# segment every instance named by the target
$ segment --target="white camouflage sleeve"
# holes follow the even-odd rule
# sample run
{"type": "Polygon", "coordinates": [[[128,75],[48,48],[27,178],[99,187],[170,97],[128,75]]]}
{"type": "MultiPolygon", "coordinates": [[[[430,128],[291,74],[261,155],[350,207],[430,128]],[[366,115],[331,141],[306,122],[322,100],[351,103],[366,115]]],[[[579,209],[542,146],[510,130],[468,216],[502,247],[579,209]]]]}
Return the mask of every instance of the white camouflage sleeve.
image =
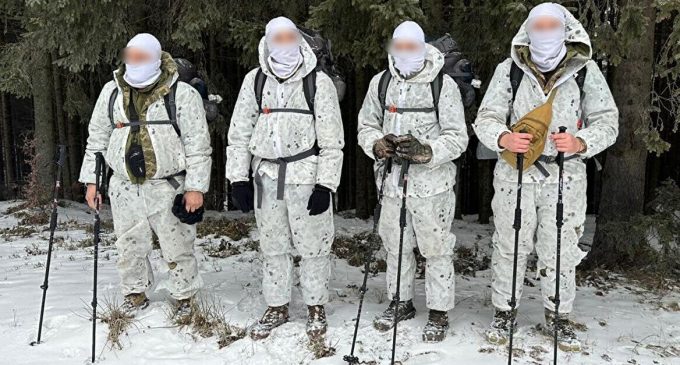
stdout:
{"type": "Polygon", "coordinates": [[[226,152],[227,157],[226,161],[225,174],[226,178],[231,182],[248,181],[252,156],[248,148],[253,131],[258,118],[258,108],[255,96],[254,87],[254,79],[257,71],[253,70],[245,76],[233,112],[228,133],[228,146],[226,152]]]}
{"type": "Polygon", "coordinates": [[[502,152],[504,149],[498,145],[498,141],[501,135],[505,132],[510,132],[506,125],[510,110],[509,106],[512,99],[512,89],[509,75],[512,61],[513,60],[509,59],[498,65],[493,76],[480,106],[476,120],[473,126],[474,131],[481,142],[489,149],[496,152],[502,152]]]}
{"type": "Polygon", "coordinates": [[[378,84],[382,73],[378,73],[371,81],[361,109],[358,116],[358,143],[362,148],[367,156],[375,160],[373,152],[373,146],[378,140],[384,136],[382,125],[383,119],[383,107],[380,103],[378,92],[378,84]]]}
{"type": "Polygon", "coordinates": [[[317,168],[316,183],[324,186],[335,192],[340,182],[343,161],[344,131],[339,103],[335,86],[330,78],[320,71],[317,75],[317,89],[314,102],[315,120],[315,130],[318,144],[320,151],[317,162],[317,168]]]}
{"type": "Polygon", "coordinates": [[[464,108],[461,95],[458,87],[454,80],[446,74],[443,79],[443,83],[438,106],[439,114],[440,135],[435,139],[427,141],[432,149],[432,159],[425,166],[433,168],[445,163],[452,161],[460,156],[466,150],[468,142],[467,128],[465,121],[464,108]]]}
{"type": "Polygon", "coordinates": [[[593,156],[603,151],[610,146],[614,144],[618,135],[619,119],[619,112],[605,78],[594,61],[589,61],[586,66],[588,68],[583,90],[584,97],[581,103],[584,121],[587,127],[577,132],[575,136],[581,138],[585,143],[588,149],[581,156],[588,158],[593,156]]]}
{"type": "Polygon", "coordinates": [[[108,147],[110,138],[113,128],[108,115],[108,104],[112,93],[116,86],[114,81],[109,81],[103,88],[93,109],[93,112],[88,127],[88,134],[87,143],[79,177],[79,181],[84,184],[95,184],[95,153],[100,152],[105,156],[108,147]]]}
{"type": "Polygon", "coordinates": [[[186,164],[185,191],[195,191],[204,193],[208,191],[210,182],[211,168],[212,161],[211,157],[212,151],[209,131],[202,99],[199,93],[194,88],[187,84],[183,83],[179,83],[177,89],[176,101],[179,127],[182,132],[181,138],[185,151],[186,164]]]}

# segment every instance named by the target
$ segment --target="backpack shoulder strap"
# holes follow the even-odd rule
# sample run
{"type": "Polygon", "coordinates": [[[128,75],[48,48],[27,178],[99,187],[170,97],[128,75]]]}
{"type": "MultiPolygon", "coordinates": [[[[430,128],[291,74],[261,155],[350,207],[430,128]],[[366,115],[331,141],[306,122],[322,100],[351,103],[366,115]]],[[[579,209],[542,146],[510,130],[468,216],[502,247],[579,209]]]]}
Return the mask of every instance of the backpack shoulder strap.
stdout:
{"type": "Polygon", "coordinates": [[[109,98],[108,109],[108,116],[112,126],[113,127],[115,128],[114,113],[115,102],[118,94],[118,88],[116,87],[115,86],[109,98]]]}
{"type": "Polygon", "coordinates": [[[524,71],[513,61],[511,66],[510,75],[510,79],[512,90],[512,102],[514,102],[520,85],[522,81],[524,75],[524,71]]]}
{"type": "Polygon", "coordinates": [[[584,86],[588,70],[587,65],[580,69],[576,75],[576,81],[580,91],[581,99],[583,99],[584,93],[584,86]]]}
{"type": "Polygon", "coordinates": [[[433,101],[433,105],[436,115],[438,121],[439,119],[439,111],[438,106],[443,85],[443,81],[444,75],[443,71],[440,71],[436,78],[430,83],[432,94],[433,101]]]}
{"type": "Polygon", "coordinates": [[[164,102],[167,114],[168,114],[170,121],[178,136],[181,137],[181,132],[178,125],[176,111],[176,95],[177,85],[180,81],[176,81],[172,86],[169,93],[164,96],[164,102]]]}
{"type": "Polygon", "coordinates": [[[386,103],[386,96],[390,81],[391,81],[392,75],[389,69],[386,69],[383,73],[379,81],[378,88],[378,95],[381,106],[381,108],[385,107],[386,103]]]}
{"type": "Polygon", "coordinates": [[[262,100],[263,92],[267,77],[259,67],[255,77],[254,84],[254,91],[257,105],[260,112],[262,109],[262,100]]]}
{"type": "Polygon", "coordinates": [[[315,112],[314,114],[315,108],[314,104],[315,102],[315,96],[317,87],[316,85],[317,73],[316,69],[304,77],[302,81],[303,83],[303,90],[306,101],[310,112],[312,112],[312,117],[315,118],[315,112]]]}

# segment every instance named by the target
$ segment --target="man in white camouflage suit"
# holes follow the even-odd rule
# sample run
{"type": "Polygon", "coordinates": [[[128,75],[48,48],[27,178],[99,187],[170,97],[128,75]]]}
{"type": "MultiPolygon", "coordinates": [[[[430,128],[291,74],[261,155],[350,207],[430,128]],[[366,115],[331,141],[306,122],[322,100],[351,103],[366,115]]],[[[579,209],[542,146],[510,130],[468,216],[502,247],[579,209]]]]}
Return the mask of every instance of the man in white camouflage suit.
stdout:
{"type": "Polygon", "coordinates": [[[373,77],[359,115],[358,142],[369,157],[375,160],[376,179],[379,185],[385,171],[386,159],[393,158],[393,167],[386,180],[379,232],[387,252],[387,287],[391,304],[373,323],[378,330],[386,331],[393,327],[394,311],[398,311],[399,320],[406,320],[416,316],[413,304],[416,263],[413,250],[416,245],[426,259],[425,282],[429,318],[423,332],[423,341],[434,342],[444,340],[448,327],[448,311],[453,309],[455,284],[453,260],[455,237],[451,230],[455,207],[454,190],[456,167],[453,161],[465,151],[468,141],[461,95],[457,85],[451,77],[441,74],[445,56],[431,45],[425,43],[423,31],[418,24],[407,20],[395,29],[388,59],[390,68],[373,77]],[[404,237],[399,303],[395,299],[400,231],[399,221],[402,193],[399,182],[404,159],[411,163],[406,198],[407,219],[404,237]],[[440,76],[441,90],[438,105],[434,104],[432,84],[440,76]],[[379,88],[386,72],[391,77],[382,101],[379,88]]]}
{"type": "Polygon", "coordinates": [[[291,242],[300,255],[300,283],[303,299],[308,307],[307,333],[312,341],[322,339],[327,329],[324,305],[329,299],[328,288],[330,276],[330,251],[334,236],[332,194],[338,186],[342,169],[344,138],[338,99],[334,84],[326,74],[316,70],[317,58],[292,21],[283,17],[272,19],[266,26],[266,32],[259,45],[260,66],[246,75],[234,109],[228,137],[226,176],[231,183],[233,201],[244,213],[253,209],[253,195],[249,181],[249,171],[252,167],[256,187],[255,196],[255,214],[260,234],[260,247],[264,262],[262,288],[268,308],[260,320],[250,329],[250,335],[254,340],[268,337],[273,329],[288,321],[288,309],[293,281],[293,258],[291,254],[291,242]]]}
{"type": "MultiPolygon", "coordinates": [[[[524,153],[529,150],[532,134],[514,133],[508,128],[523,116],[544,103],[552,92],[556,92],[552,108],[553,115],[543,154],[538,163],[525,170],[521,201],[522,216],[519,237],[517,284],[516,297],[521,297],[528,256],[535,247],[538,257],[538,267],[546,319],[545,334],[552,336],[554,325],[559,324],[558,344],[565,351],[580,351],[581,344],[567,315],[572,311],[575,294],[575,268],[586,254],[578,248],[578,242],[584,231],[587,181],[585,159],[598,154],[614,143],[618,133],[618,111],[605,79],[595,62],[591,60],[592,50],[588,34],[578,20],[563,7],[551,2],[534,7],[512,42],[511,57],[498,66],[480,108],[474,128],[481,142],[489,148],[500,153],[506,150],[516,153],[524,153]],[[565,152],[564,175],[564,222],[562,233],[560,292],[561,301],[559,317],[553,316],[556,274],[556,211],[558,187],[558,167],[554,160],[558,152],[565,152]],[[520,81],[514,100],[511,77],[514,62],[520,71],[520,81]],[[560,126],[568,128],[565,133],[557,133],[560,126]]],[[[493,279],[492,284],[492,301],[496,309],[494,319],[486,335],[489,341],[496,344],[506,343],[511,322],[516,320],[516,310],[511,309],[514,244],[513,222],[516,205],[518,171],[503,159],[499,159],[495,171],[494,185],[495,193],[492,204],[496,231],[493,236],[494,250],[492,258],[493,279]]]]}
{"type": "Polygon", "coordinates": [[[86,201],[94,209],[96,196],[95,177],[95,153],[102,153],[113,172],[109,186],[109,196],[112,210],[118,257],[117,265],[121,279],[121,290],[125,297],[123,307],[131,314],[149,305],[145,292],[154,281],[148,257],[152,249],[152,231],[158,237],[163,257],[167,263],[169,271],[168,288],[172,297],[178,301],[177,314],[183,316],[190,314],[190,300],[202,285],[193,248],[196,232],[195,225],[183,224],[172,212],[173,202],[177,194],[184,194],[183,203],[187,212],[194,212],[203,206],[203,195],[209,188],[211,165],[211,151],[209,134],[202,100],[198,92],[188,84],[178,81],[177,68],[170,54],[163,52],[157,39],[149,34],[139,34],[131,39],[124,51],[124,62],[114,74],[114,79],[104,86],[96,103],[90,123],[86,151],[79,180],[87,186],[86,201]],[[175,99],[176,121],[171,123],[166,101],[175,99]]]}

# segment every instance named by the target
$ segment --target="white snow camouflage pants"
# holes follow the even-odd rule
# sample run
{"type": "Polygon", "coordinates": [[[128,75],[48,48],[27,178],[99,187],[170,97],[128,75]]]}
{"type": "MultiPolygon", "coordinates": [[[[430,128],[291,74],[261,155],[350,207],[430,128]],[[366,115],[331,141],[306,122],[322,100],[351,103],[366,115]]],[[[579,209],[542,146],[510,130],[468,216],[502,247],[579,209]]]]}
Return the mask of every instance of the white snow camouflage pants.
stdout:
{"type": "MultiPolygon", "coordinates": [[[[453,256],[456,237],[451,231],[455,208],[455,195],[453,191],[446,191],[429,197],[407,197],[406,202],[407,211],[403,245],[400,290],[400,300],[405,301],[414,298],[416,262],[413,250],[417,246],[426,260],[425,279],[427,308],[442,311],[454,309],[455,291],[455,282],[453,256]]],[[[379,233],[387,253],[387,269],[386,276],[388,296],[391,301],[396,291],[400,230],[399,223],[402,198],[384,196],[379,226],[379,233]]]]}
{"type": "MultiPolygon", "coordinates": [[[[521,297],[528,257],[535,247],[538,257],[538,273],[545,309],[554,310],[553,296],[555,292],[556,244],[557,238],[556,215],[558,184],[541,182],[523,183],[521,209],[522,207],[522,221],[519,237],[517,284],[516,289],[517,303],[521,297]]],[[[494,249],[492,257],[493,278],[492,283],[492,303],[498,309],[507,311],[511,309],[508,303],[511,299],[514,245],[514,231],[513,226],[517,195],[517,183],[506,181],[496,178],[494,182],[495,193],[492,201],[495,229],[493,240],[494,249]]],[[[586,255],[578,246],[579,239],[583,235],[587,200],[586,195],[587,179],[574,180],[565,178],[563,190],[564,216],[561,245],[560,313],[568,313],[572,312],[575,295],[575,268],[586,255]]]]}
{"type": "MultiPolygon", "coordinates": [[[[306,305],[322,305],[328,302],[329,296],[328,292],[331,269],[330,254],[334,233],[332,206],[325,212],[316,216],[310,216],[306,206],[314,188],[314,184],[285,184],[284,200],[277,200],[277,181],[263,173],[262,178],[262,208],[255,208],[255,214],[260,236],[260,248],[264,263],[262,284],[264,297],[268,306],[279,306],[289,303],[291,299],[291,287],[293,283],[293,258],[291,254],[291,243],[301,256],[300,267],[300,282],[303,298],[306,305]]],[[[258,189],[256,189],[255,201],[257,201],[258,189]]]]}
{"type": "Polygon", "coordinates": [[[153,283],[153,273],[147,256],[152,250],[152,230],[158,237],[162,254],[169,267],[168,288],[172,297],[179,300],[190,298],[196,293],[203,283],[198,271],[197,262],[193,249],[197,226],[181,223],[171,210],[174,197],[183,190],[184,177],[175,177],[181,185],[176,191],[166,180],[149,180],[138,186],[113,174],[110,182],[109,191],[115,233],[117,237],[116,245],[118,253],[117,267],[121,278],[121,291],[123,295],[143,292],[153,283]]]}

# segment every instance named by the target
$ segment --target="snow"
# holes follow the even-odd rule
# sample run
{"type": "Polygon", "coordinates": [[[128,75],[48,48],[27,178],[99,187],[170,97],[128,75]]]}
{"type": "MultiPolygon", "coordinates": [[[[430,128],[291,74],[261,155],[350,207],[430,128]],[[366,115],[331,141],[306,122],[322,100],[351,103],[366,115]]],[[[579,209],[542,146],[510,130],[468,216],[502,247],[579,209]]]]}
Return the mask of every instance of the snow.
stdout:
{"type": "MultiPolygon", "coordinates": [[[[43,343],[33,347],[28,344],[36,338],[45,258],[44,252],[29,254],[35,244],[45,251],[49,234],[46,226],[27,238],[0,236],[0,361],[4,364],[84,364],[89,362],[91,331],[89,302],[92,294],[92,248],[67,247],[92,237],[83,229],[94,218],[83,204],[66,202],[66,208],[59,208],[58,241],[53,255],[43,331],[43,343]]],[[[357,307],[357,289],[363,276],[361,270],[339,259],[334,259],[331,302],[327,305],[329,328],[327,339],[338,352],[331,358],[315,359],[307,348],[304,327],[306,312],[298,287],[294,287],[290,322],[275,330],[270,338],[256,343],[247,337],[219,350],[215,338],[202,338],[185,328],[176,328],[168,317],[170,306],[163,282],[168,269],[157,250],[150,256],[157,284],[149,294],[152,304],[137,316],[135,324],[122,339],[123,350],[113,349],[105,343],[107,328],[102,322],[97,325],[98,363],[105,364],[344,364],[341,357],[349,353],[357,307]]],[[[579,333],[585,345],[584,351],[576,354],[560,353],[560,364],[680,364],[680,313],[672,310],[680,299],[679,292],[660,294],[646,291],[625,282],[599,296],[597,287],[578,287],[574,320],[586,326],[588,331],[579,333]]],[[[405,364],[500,364],[506,362],[507,348],[487,345],[482,335],[494,312],[490,302],[490,270],[484,270],[473,276],[457,276],[457,307],[450,312],[451,329],[446,340],[439,344],[424,344],[419,337],[426,318],[424,287],[419,278],[415,304],[418,311],[416,318],[399,324],[397,358],[405,364]]],[[[197,240],[197,253],[205,285],[202,295],[214,298],[223,306],[230,324],[246,326],[257,320],[266,307],[261,294],[261,263],[257,252],[248,251],[226,258],[215,258],[205,255],[204,246],[227,237],[209,237],[197,240]]],[[[543,313],[539,287],[526,286],[520,309],[516,347],[525,351],[516,357],[515,364],[548,364],[552,362],[552,341],[538,333],[534,327],[542,321],[543,313]]],[[[362,360],[389,365],[392,333],[378,333],[371,325],[372,318],[387,306],[384,277],[382,273],[371,277],[362,315],[356,355],[362,360]]],[[[112,232],[103,234],[104,245],[100,249],[98,291],[99,301],[121,300],[115,264],[116,256],[112,232]]],[[[492,225],[474,224],[474,216],[454,222],[459,246],[477,247],[483,255],[490,252],[492,225]]],[[[350,235],[371,229],[372,222],[342,216],[336,215],[337,234],[350,235]]],[[[4,211],[20,202],[0,202],[0,229],[18,226],[19,220],[4,211]]],[[[209,217],[243,218],[243,214],[208,212],[209,217]]],[[[594,230],[594,219],[589,217],[588,233],[583,242],[587,246],[594,230]]],[[[106,206],[101,219],[111,221],[106,206]]],[[[529,272],[526,277],[535,284],[534,273],[529,272]]],[[[249,239],[257,239],[257,232],[253,230],[249,239]]]]}

